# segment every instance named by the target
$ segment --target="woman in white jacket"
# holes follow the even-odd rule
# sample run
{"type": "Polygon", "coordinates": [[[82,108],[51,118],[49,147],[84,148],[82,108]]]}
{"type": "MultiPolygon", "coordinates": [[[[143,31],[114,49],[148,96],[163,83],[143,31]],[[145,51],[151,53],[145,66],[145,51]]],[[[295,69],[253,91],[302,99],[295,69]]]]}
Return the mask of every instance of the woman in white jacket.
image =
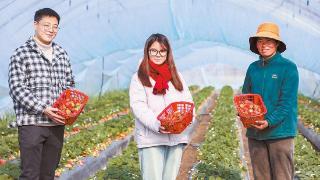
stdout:
{"type": "Polygon", "coordinates": [[[146,41],[144,49],[144,56],[137,73],[134,74],[132,78],[129,91],[130,99],[130,106],[135,118],[135,137],[138,148],[141,172],[144,180],[175,180],[179,170],[183,149],[189,140],[190,126],[184,130],[181,134],[170,134],[160,125],[160,121],[157,120],[157,116],[172,102],[181,101],[193,102],[192,97],[183,79],[181,74],[177,72],[174,62],[171,48],[167,37],[161,34],[152,34],[146,41]]]}

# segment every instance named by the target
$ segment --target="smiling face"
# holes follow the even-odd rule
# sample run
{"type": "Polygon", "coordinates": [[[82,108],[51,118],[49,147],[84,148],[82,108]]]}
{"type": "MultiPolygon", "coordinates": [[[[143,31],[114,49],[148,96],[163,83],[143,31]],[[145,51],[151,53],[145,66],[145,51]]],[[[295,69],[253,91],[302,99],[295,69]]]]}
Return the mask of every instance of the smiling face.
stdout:
{"type": "Polygon", "coordinates": [[[41,43],[46,44],[50,44],[56,36],[57,33],[59,28],[58,25],[59,25],[58,20],[56,17],[52,16],[43,16],[39,21],[35,21],[34,24],[35,32],[35,36],[41,43]]]}
{"type": "Polygon", "coordinates": [[[151,46],[150,46],[148,50],[149,56],[149,60],[150,60],[154,63],[159,65],[164,63],[166,61],[167,57],[168,51],[165,46],[161,44],[157,41],[156,41],[154,42],[153,42],[151,46]]]}
{"type": "Polygon", "coordinates": [[[269,38],[258,38],[257,41],[256,45],[259,53],[264,59],[266,59],[272,56],[276,53],[278,46],[279,45],[277,41],[273,39],[269,38]]]}

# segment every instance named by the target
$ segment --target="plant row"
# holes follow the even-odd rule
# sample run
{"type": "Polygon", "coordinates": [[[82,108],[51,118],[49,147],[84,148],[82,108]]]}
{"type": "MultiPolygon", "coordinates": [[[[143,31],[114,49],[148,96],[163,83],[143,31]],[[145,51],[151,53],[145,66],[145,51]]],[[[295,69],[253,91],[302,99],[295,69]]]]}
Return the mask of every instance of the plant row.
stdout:
{"type": "Polygon", "coordinates": [[[197,93],[193,94],[193,100],[195,104],[195,107],[198,108],[199,108],[202,102],[204,102],[205,99],[209,97],[209,95],[213,92],[214,88],[211,86],[207,86],[209,87],[205,87],[199,91],[197,93]]]}

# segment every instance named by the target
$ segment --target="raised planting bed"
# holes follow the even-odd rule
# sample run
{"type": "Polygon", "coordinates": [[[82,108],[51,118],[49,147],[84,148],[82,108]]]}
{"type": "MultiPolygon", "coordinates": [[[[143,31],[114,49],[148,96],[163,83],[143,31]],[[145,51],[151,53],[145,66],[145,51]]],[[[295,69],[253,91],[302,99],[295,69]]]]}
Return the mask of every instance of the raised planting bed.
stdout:
{"type": "Polygon", "coordinates": [[[320,102],[317,101],[305,96],[301,95],[299,95],[298,98],[298,110],[299,118],[306,127],[312,129],[317,133],[320,134],[320,102]]]}
{"type": "Polygon", "coordinates": [[[300,134],[298,134],[298,135],[295,139],[294,157],[295,169],[295,174],[301,179],[312,180],[316,180],[320,179],[320,152],[316,151],[308,141],[300,134]]]}

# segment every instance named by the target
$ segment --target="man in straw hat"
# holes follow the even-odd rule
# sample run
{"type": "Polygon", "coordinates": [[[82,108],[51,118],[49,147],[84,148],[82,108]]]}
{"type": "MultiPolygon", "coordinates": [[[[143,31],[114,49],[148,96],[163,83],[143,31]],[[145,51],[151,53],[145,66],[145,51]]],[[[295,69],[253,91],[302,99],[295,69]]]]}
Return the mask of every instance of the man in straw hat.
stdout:
{"type": "Polygon", "coordinates": [[[293,155],[294,147],[294,143],[293,139],[296,135],[297,131],[297,96],[299,80],[297,66],[291,61],[283,57],[281,53],[286,50],[286,46],[279,36],[279,28],[276,24],[267,22],[260,25],[259,26],[255,35],[249,38],[250,50],[259,55],[259,60],[251,63],[247,71],[243,87],[242,93],[249,93],[260,94],[267,108],[267,113],[264,120],[258,121],[247,130],[247,134],[252,165],[255,179],[259,179],[266,180],[270,179],[289,180],[293,179],[294,173],[293,155]]]}

